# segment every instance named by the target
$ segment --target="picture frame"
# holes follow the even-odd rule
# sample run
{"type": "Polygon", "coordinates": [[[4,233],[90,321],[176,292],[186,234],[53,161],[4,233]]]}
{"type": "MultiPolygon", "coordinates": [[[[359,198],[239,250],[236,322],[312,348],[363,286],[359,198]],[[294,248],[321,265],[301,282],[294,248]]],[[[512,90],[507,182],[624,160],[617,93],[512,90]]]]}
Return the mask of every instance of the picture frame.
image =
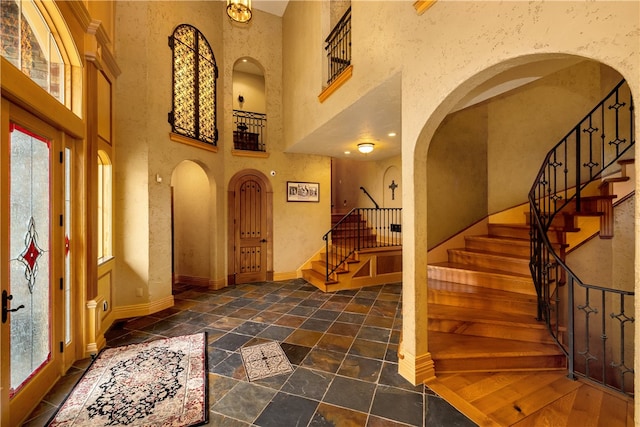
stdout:
{"type": "Polygon", "coordinates": [[[287,202],[319,202],[319,183],[315,182],[310,182],[288,181],[287,184],[287,202]]]}

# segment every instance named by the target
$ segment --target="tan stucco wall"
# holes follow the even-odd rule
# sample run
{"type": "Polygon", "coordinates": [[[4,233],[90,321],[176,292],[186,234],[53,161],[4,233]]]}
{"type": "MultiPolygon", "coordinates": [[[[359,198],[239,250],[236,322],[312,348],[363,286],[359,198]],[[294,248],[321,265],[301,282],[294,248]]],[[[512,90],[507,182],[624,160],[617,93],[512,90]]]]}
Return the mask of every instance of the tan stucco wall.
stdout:
{"type": "Polygon", "coordinates": [[[611,288],[632,291],[634,287],[634,259],[635,255],[634,242],[634,231],[633,212],[635,208],[635,196],[614,207],[614,239],[607,239],[593,238],[567,255],[566,263],[580,278],[584,283],[595,284],[611,288]]]}
{"type": "Polygon", "coordinates": [[[265,76],[242,72],[236,70],[233,74],[233,108],[240,110],[260,113],[264,113],[266,109],[265,84],[264,77],[265,76]],[[240,94],[244,100],[241,105],[239,101],[240,94]]]}
{"type": "Polygon", "coordinates": [[[376,207],[359,187],[363,186],[381,208],[402,208],[401,193],[401,156],[395,156],[390,158],[377,161],[362,161],[346,159],[332,159],[332,181],[333,191],[332,196],[333,212],[346,213],[355,208],[371,208],[376,207]],[[391,191],[388,187],[391,182],[391,175],[393,175],[397,187],[395,191],[395,200],[391,201],[391,191]]]}
{"type": "Polygon", "coordinates": [[[430,249],[474,223],[487,216],[488,173],[487,168],[487,146],[488,108],[486,104],[473,106],[447,116],[438,129],[430,145],[427,163],[428,206],[429,220],[427,225],[428,239],[427,244],[430,249]]]}
{"type": "Polygon", "coordinates": [[[611,90],[620,80],[616,81],[606,88],[601,89],[600,64],[590,61],[586,61],[528,84],[512,93],[508,93],[493,99],[488,105],[488,206],[489,214],[499,212],[525,202],[546,153],[562,139],[604,96],[602,92],[611,90]]]}
{"type": "Polygon", "coordinates": [[[494,76],[513,67],[544,58],[557,58],[558,54],[577,55],[607,64],[631,81],[632,93],[638,94],[638,64],[639,4],[635,2],[461,2],[438,1],[420,17],[409,2],[386,2],[352,1],[353,50],[353,77],[323,104],[317,104],[318,85],[322,85],[320,48],[323,35],[318,34],[320,6],[313,2],[295,2],[289,5],[284,21],[285,29],[285,105],[297,106],[285,109],[285,123],[297,125],[286,128],[286,144],[293,144],[399,69],[402,74],[402,138],[403,210],[404,307],[403,345],[410,364],[428,351],[426,336],[426,299],[425,293],[427,250],[427,202],[428,187],[426,165],[428,148],[434,134],[446,115],[470,90],[494,76]]]}
{"type": "Polygon", "coordinates": [[[209,279],[211,283],[225,284],[227,275],[227,183],[234,174],[244,169],[259,170],[270,179],[274,190],[274,271],[276,275],[294,275],[298,267],[323,245],[322,236],[330,227],[330,160],[319,156],[284,153],[282,103],[282,36],[280,18],[256,10],[251,24],[247,26],[232,25],[224,14],[224,4],[219,2],[135,2],[117,2],[116,11],[118,62],[123,71],[117,84],[116,101],[118,114],[117,127],[119,173],[116,179],[116,234],[119,248],[117,261],[116,304],[121,306],[151,302],[171,295],[170,183],[173,171],[184,159],[196,162],[205,172],[209,182],[210,218],[209,279]],[[166,119],[171,107],[171,51],[166,42],[176,26],[183,23],[193,25],[204,34],[213,50],[219,70],[217,102],[219,139],[217,154],[169,140],[170,127],[166,119]],[[239,157],[232,154],[233,141],[231,112],[237,102],[233,97],[233,65],[242,57],[252,58],[265,70],[264,83],[268,158],[239,157]],[[286,181],[310,181],[320,183],[320,203],[286,203],[286,181]],[[138,289],[143,291],[143,297],[135,296],[138,289]],[[297,250],[290,250],[293,241],[297,250]]]}

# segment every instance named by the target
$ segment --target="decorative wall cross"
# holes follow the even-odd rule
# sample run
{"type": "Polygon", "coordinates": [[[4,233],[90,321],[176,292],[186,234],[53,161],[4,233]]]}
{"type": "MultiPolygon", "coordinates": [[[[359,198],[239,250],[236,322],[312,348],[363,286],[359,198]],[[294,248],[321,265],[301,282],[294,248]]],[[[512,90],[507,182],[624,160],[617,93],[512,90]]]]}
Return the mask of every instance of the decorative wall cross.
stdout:
{"type": "Polygon", "coordinates": [[[389,186],[392,192],[392,200],[395,200],[395,189],[399,187],[398,186],[395,182],[395,180],[392,180],[392,182],[389,186]]]}

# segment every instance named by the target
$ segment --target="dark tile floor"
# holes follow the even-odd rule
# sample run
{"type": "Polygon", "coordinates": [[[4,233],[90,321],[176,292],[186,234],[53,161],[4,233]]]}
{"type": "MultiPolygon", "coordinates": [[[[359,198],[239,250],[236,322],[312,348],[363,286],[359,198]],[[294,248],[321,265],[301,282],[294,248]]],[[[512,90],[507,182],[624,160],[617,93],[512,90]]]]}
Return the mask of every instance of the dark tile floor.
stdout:
{"type": "MultiPolygon", "coordinates": [[[[425,386],[413,386],[398,374],[397,353],[401,324],[401,284],[392,284],[334,293],[324,293],[301,279],[240,285],[214,291],[178,285],[174,291],[176,305],[162,312],[117,323],[107,333],[107,344],[112,347],[207,330],[209,343],[208,349],[210,426],[257,426],[272,427],[307,426],[313,427],[336,426],[425,426],[434,427],[475,426],[472,422],[425,386]],[[268,341],[278,341],[295,369],[291,372],[248,383],[240,353],[241,347],[268,341]]],[[[61,403],[89,364],[89,359],[77,363],[44,399],[33,413],[27,426],[43,426],[61,403]]]]}

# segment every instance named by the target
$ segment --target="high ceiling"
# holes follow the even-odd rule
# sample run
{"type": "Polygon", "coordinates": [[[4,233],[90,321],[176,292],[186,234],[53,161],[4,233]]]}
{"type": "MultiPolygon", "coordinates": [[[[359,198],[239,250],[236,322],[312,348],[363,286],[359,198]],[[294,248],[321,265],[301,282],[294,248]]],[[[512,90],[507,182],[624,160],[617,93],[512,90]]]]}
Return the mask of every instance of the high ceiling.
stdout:
{"type": "Polygon", "coordinates": [[[282,17],[288,4],[288,0],[252,0],[252,7],[271,14],[276,15],[282,17]]]}

